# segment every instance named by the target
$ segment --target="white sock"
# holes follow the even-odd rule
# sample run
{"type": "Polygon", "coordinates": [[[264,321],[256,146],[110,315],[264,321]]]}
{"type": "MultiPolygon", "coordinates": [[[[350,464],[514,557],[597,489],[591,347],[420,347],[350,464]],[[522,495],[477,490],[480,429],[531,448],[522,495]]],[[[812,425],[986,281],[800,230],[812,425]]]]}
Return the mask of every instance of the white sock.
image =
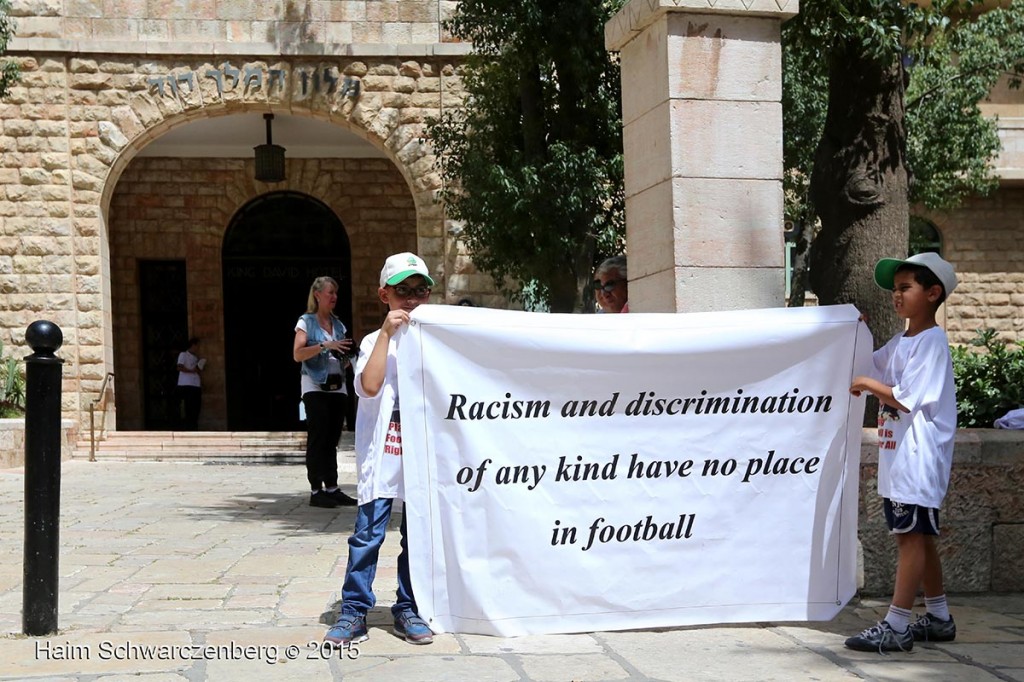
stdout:
{"type": "Polygon", "coordinates": [[[903,632],[907,630],[913,612],[909,609],[901,608],[891,604],[885,619],[895,632],[903,632]]]}
{"type": "Polygon", "coordinates": [[[328,493],[333,493],[339,490],[339,487],[336,486],[332,488],[327,488],[326,491],[328,493]]]}
{"type": "Polygon", "coordinates": [[[925,601],[927,612],[939,619],[946,621],[950,619],[946,594],[935,597],[925,597],[925,601]]]}

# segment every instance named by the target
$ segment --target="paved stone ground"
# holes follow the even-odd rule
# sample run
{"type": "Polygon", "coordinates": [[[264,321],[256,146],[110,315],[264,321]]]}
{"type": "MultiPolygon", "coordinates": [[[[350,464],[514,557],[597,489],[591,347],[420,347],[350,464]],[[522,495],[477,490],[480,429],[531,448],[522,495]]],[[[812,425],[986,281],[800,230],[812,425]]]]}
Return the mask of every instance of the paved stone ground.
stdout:
{"type": "Polygon", "coordinates": [[[843,639],[882,617],[883,601],[856,602],[829,623],[780,623],[508,638],[441,634],[432,645],[415,647],[391,635],[388,609],[396,583],[397,532],[388,537],[376,582],[381,601],[371,616],[371,640],[359,646],[358,657],[322,656],[318,644],[332,616],[343,572],[353,511],[309,508],[303,467],[146,463],[92,463],[75,461],[64,464],[62,480],[59,634],[42,639],[22,636],[23,471],[0,469],[0,628],[0,679],[157,682],[245,680],[503,681],[636,680],[819,680],[1024,681],[1024,594],[955,596],[951,600],[960,631],[956,643],[915,648],[912,653],[886,656],[844,650],[843,639]]]}

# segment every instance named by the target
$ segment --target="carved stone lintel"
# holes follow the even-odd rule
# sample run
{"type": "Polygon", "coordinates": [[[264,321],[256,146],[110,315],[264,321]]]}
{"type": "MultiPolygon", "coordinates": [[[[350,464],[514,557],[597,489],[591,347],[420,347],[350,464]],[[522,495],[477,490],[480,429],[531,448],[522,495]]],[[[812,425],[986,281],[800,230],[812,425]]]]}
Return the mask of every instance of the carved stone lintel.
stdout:
{"type": "MultiPolygon", "coordinates": [[[[250,93],[263,89],[264,73],[267,77],[267,95],[278,87],[283,94],[287,90],[288,70],[283,68],[265,68],[261,65],[245,65],[241,68],[236,68],[226,61],[220,69],[209,68],[202,72],[190,71],[158,76],[150,76],[147,80],[150,89],[161,97],[168,95],[177,98],[181,95],[190,96],[196,91],[199,76],[214,80],[218,98],[223,99],[226,93],[232,91],[241,81],[244,93],[250,93]]],[[[329,97],[356,99],[361,95],[361,80],[355,76],[339,76],[339,66],[293,69],[299,81],[301,92],[296,94],[303,99],[311,95],[323,95],[329,97]]]]}

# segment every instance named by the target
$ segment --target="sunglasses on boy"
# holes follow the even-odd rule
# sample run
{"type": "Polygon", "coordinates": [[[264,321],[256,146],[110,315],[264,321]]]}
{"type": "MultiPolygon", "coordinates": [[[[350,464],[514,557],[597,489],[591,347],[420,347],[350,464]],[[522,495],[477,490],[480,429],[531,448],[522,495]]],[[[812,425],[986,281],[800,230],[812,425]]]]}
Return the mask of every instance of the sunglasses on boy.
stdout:
{"type": "Polygon", "coordinates": [[[417,298],[423,298],[429,296],[431,292],[431,287],[424,285],[413,287],[402,284],[393,285],[392,288],[396,295],[402,298],[409,298],[414,296],[417,298]]]}
{"type": "Polygon", "coordinates": [[[611,280],[603,284],[598,280],[594,280],[592,284],[593,289],[596,290],[602,291],[607,294],[611,293],[617,285],[624,282],[624,280],[611,280]]]}

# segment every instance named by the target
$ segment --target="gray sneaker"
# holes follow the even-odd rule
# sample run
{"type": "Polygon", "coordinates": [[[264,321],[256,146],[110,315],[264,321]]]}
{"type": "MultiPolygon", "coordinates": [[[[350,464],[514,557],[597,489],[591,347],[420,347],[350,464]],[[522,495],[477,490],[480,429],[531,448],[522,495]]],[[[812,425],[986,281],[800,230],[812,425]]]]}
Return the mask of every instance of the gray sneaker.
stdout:
{"type": "Polygon", "coordinates": [[[335,647],[343,648],[368,640],[368,634],[364,614],[341,614],[337,622],[325,634],[323,641],[335,647]]]}
{"type": "Polygon", "coordinates": [[[394,632],[400,637],[413,644],[428,644],[433,642],[433,635],[431,630],[424,620],[409,608],[395,616],[394,625],[394,632]]]}
{"type": "Polygon", "coordinates": [[[956,636],[956,627],[952,616],[947,620],[942,620],[927,612],[924,616],[918,616],[916,620],[910,624],[909,629],[912,634],[914,641],[935,642],[944,642],[953,641],[956,636]]]}
{"type": "Polygon", "coordinates": [[[859,651],[876,651],[880,653],[892,651],[909,651],[913,649],[914,638],[909,627],[905,632],[896,632],[887,621],[883,620],[875,625],[866,629],[858,635],[845,640],[845,647],[859,651]]]}

